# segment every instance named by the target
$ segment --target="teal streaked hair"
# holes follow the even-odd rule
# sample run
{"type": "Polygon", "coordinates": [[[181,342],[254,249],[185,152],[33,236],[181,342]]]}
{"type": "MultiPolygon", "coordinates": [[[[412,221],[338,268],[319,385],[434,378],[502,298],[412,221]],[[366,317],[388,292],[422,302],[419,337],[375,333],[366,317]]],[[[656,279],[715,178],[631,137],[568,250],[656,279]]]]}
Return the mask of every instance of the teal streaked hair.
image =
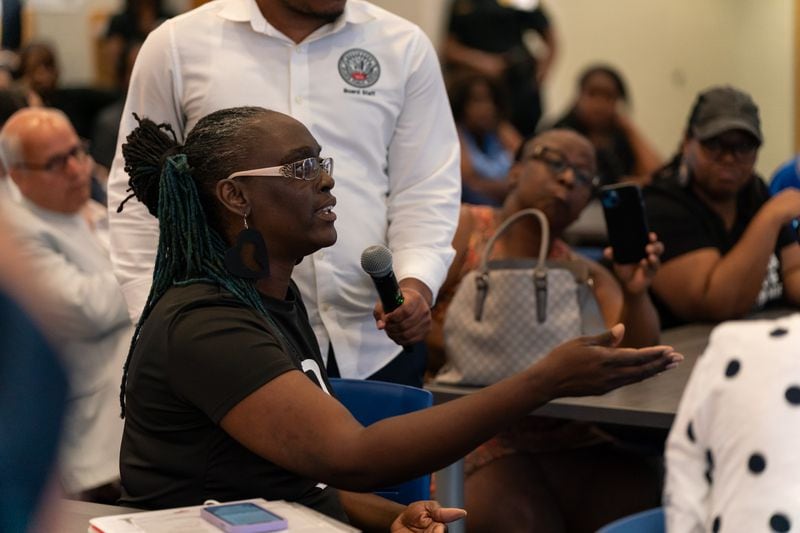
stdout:
{"type": "Polygon", "coordinates": [[[221,287],[266,318],[271,331],[285,348],[286,341],[270,317],[253,282],[233,275],[224,266],[224,257],[227,245],[221,235],[209,225],[187,155],[180,153],[168,156],[162,165],[157,164],[160,159],[154,152],[166,153],[175,152],[178,146],[176,141],[171,142],[161,129],[172,132],[169,126],[155,124],[147,119],[142,119],[139,126],[129,136],[123,150],[131,186],[135,194],[159,220],[160,233],[151,289],[135,331],[124,367],[120,394],[121,416],[125,417],[125,399],[128,368],[143,325],[159,300],[169,288],[197,283],[212,283],[221,287]],[[153,201],[153,186],[158,186],[156,206],[153,201]]]}

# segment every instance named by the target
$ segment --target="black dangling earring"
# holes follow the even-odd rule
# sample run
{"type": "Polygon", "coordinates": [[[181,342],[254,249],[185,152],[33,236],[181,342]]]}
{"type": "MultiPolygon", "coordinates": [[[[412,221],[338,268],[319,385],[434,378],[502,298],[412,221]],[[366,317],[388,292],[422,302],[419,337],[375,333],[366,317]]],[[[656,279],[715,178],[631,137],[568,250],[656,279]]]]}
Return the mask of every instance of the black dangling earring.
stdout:
{"type": "Polygon", "coordinates": [[[260,279],[270,276],[267,248],[262,236],[257,230],[249,228],[246,213],[244,216],[244,229],[237,235],[235,244],[225,252],[224,263],[227,269],[233,274],[239,277],[249,279],[260,279]],[[243,258],[243,252],[246,244],[252,245],[253,249],[253,257],[260,270],[254,270],[248,267],[243,258]]]}

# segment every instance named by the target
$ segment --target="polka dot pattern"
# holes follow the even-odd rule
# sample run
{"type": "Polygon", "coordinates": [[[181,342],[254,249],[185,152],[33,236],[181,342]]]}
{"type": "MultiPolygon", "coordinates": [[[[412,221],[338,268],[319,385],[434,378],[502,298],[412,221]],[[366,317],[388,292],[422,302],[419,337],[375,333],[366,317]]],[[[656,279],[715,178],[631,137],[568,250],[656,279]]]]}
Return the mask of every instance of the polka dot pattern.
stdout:
{"type": "Polygon", "coordinates": [[[788,332],[788,330],[784,328],[780,327],[778,327],[770,332],[769,335],[772,337],[781,337],[785,336],[788,332]]]}
{"type": "MultiPolygon", "coordinates": [[[[797,425],[800,391],[800,313],[780,322],[724,325],[716,333],[704,355],[706,364],[699,368],[703,378],[704,396],[691,389],[684,399],[694,399],[678,414],[681,422],[670,436],[668,448],[680,460],[680,452],[693,458],[683,467],[693,469],[690,483],[698,485],[702,483],[712,499],[719,489],[737,483],[743,497],[759,495],[748,499],[748,505],[756,500],[758,508],[748,508],[748,517],[742,514],[742,498],[719,500],[695,526],[712,533],[739,531],[764,531],[776,533],[800,533],[800,527],[793,527],[795,508],[783,493],[768,488],[781,479],[796,473],[786,471],[782,455],[789,451],[800,435],[800,431],[786,427],[786,443],[774,438],[774,430],[784,428],[785,422],[797,425]],[[779,422],[750,426],[750,419],[768,415],[779,422]],[[741,402],[755,394],[763,395],[764,403],[752,407],[741,402]],[[731,436],[740,436],[742,431],[749,433],[746,439],[731,440],[731,436]],[[701,469],[696,468],[698,458],[704,463],[701,469]],[[702,470],[702,482],[698,470],[702,470]]],[[[679,462],[668,459],[666,493],[680,494],[680,485],[688,482],[669,480],[669,472],[674,464],[680,472],[679,462]]],[[[789,486],[797,486],[793,480],[789,486]]]]}
{"type": "Polygon", "coordinates": [[[704,474],[706,480],[709,485],[713,485],[713,480],[714,460],[712,452],[710,449],[706,449],[705,455],[706,461],[706,469],[704,474]]]}
{"type": "Polygon", "coordinates": [[[770,527],[772,531],[780,533],[784,533],[789,532],[791,528],[791,524],[787,516],[781,513],[776,513],[771,516],[770,521],[770,527]]]}
{"type": "Polygon", "coordinates": [[[787,388],[785,392],[785,397],[788,402],[793,405],[800,405],[800,386],[794,385],[787,388]]]}
{"type": "Polygon", "coordinates": [[[765,470],[766,466],[766,459],[762,454],[758,453],[753,453],[750,457],[748,463],[748,468],[752,473],[756,474],[760,474],[765,470]]]}

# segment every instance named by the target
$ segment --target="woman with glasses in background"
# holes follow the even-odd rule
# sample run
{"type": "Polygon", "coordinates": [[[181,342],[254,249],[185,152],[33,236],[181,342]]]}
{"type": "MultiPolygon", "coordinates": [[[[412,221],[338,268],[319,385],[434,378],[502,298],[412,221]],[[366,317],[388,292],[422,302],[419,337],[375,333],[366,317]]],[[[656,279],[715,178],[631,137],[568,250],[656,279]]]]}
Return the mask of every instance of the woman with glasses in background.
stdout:
{"type": "Polygon", "coordinates": [[[796,305],[800,300],[800,249],[788,226],[794,218],[800,216],[800,191],[793,189],[785,190],[770,199],[767,188],[754,169],[762,138],[758,107],[749,95],[733,87],[712,87],[699,94],[690,114],[680,150],[671,161],[655,175],[652,185],[645,190],[645,200],[651,229],[657,232],[664,243],[663,266],[653,280],[652,292],[664,328],[692,321],[718,321],[741,317],[772,302],[796,305]]]}
{"type": "MultiPolygon", "coordinates": [[[[620,516],[657,505],[661,494],[658,472],[643,458],[623,451],[613,438],[592,425],[527,416],[465,457],[465,497],[471,531],[531,531],[556,532],[591,531],[620,516]],[[494,510],[505,506],[516,509],[499,528],[494,510]]],[[[464,276],[478,266],[486,243],[502,222],[523,209],[536,208],[544,212],[550,227],[549,259],[573,261],[586,265],[601,316],[597,320],[609,326],[620,322],[625,324],[627,346],[645,346],[657,341],[659,334],[658,317],[648,295],[649,282],[660,263],[659,257],[663,249],[655,234],[651,234],[646,257],[639,264],[613,264],[613,273],[597,263],[576,254],[560,237],[565,229],[580,216],[598,183],[595,150],[586,138],[570,130],[549,130],[523,142],[508,177],[512,189],[500,208],[464,204],[453,244],[456,254],[433,311],[433,328],[428,340],[430,358],[435,356],[433,373],[447,360],[444,351],[443,325],[448,306],[464,276]]],[[[515,221],[494,244],[490,260],[537,257],[541,238],[539,222],[531,216],[515,221]]],[[[605,256],[613,262],[613,250],[608,248],[605,256]]]]}

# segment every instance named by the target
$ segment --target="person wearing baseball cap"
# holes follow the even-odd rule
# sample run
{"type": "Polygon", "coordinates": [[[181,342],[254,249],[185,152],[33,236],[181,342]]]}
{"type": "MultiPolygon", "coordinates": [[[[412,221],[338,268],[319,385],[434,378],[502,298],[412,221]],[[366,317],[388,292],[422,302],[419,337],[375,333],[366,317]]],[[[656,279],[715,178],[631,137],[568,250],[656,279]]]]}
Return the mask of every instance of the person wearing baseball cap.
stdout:
{"type": "Polygon", "coordinates": [[[800,190],[790,189],[770,198],[766,185],[753,169],[763,139],[758,107],[749,94],[730,86],[716,86],[701,92],[694,103],[679,151],[669,163],[655,174],[652,185],[644,190],[650,230],[658,234],[665,246],[661,268],[655,275],[651,289],[664,329],[693,321],[719,321],[741,317],[772,302],[796,306],[800,301],[800,249],[787,224],[800,215],[800,190]]]}

